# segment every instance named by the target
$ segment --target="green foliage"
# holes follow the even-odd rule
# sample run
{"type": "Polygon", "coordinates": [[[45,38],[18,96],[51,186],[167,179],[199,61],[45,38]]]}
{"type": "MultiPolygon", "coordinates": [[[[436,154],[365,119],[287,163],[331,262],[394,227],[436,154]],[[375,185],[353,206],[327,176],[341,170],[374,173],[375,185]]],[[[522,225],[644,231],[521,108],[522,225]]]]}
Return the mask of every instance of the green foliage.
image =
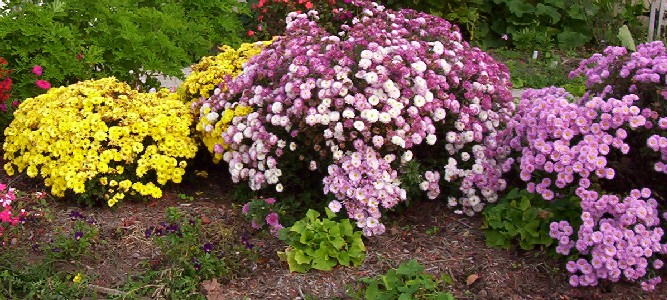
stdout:
{"type": "Polygon", "coordinates": [[[0,18],[0,52],[14,69],[14,86],[11,98],[19,101],[36,95],[37,89],[30,70],[34,64],[44,67],[44,78],[54,86],[61,86],[88,79],[114,76],[119,79],[146,89],[158,86],[155,78],[141,79],[157,73],[182,77],[181,69],[207,53],[216,44],[240,44],[241,25],[236,13],[246,14],[249,9],[235,0],[195,1],[180,1],[176,0],[158,1],[105,0],[93,1],[76,0],[62,1],[44,1],[46,5],[40,5],[35,1],[12,0],[5,2],[7,7],[13,7],[0,18]]]}
{"type": "Polygon", "coordinates": [[[96,225],[87,222],[82,220],[76,220],[67,234],[60,234],[55,237],[54,241],[50,246],[50,250],[46,251],[48,257],[55,259],[68,259],[66,260],[76,259],[93,254],[91,246],[99,242],[99,230],[96,225]]]}
{"type": "Polygon", "coordinates": [[[620,42],[609,28],[619,28],[624,24],[628,25],[634,35],[643,33],[643,27],[637,17],[643,14],[645,8],[642,1],[627,0],[620,2],[616,0],[417,0],[409,1],[385,0],[384,3],[393,8],[411,8],[440,16],[460,25],[470,40],[486,47],[514,46],[519,49],[546,50],[556,46],[562,49],[571,49],[587,45],[596,45],[602,41],[616,44],[620,42]],[[502,35],[507,35],[512,38],[503,42],[502,35]]]}
{"type": "Polygon", "coordinates": [[[73,282],[74,275],[66,272],[51,260],[44,260],[37,263],[30,264],[18,258],[16,253],[22,253],[19,251],[0,251],[0,300],[9,299],[80,299],[89,298],[95,296],[93,291],[87,289],[86,280],[79,282],[73,282]]]}
{"type": "Polygon", "coordinates": [[[359,280],[355,289],[348,288],[349,295],[356,299],[366,299],[370,300],[379,299],[424,299],[453,300],[454,298],[451,293],[441,291],[440,287],[453,282],[451,278],[443,274],[441,278],[439,279],[429,274],[424,273],[424,267],[415,260],[411,260],[401,263],[398,268],[389,270],[386,274],[373,278],[366,277],[359,280]]]}
{"type": "Polygon", "coordinates": [[[563,86],[575,95],[583,95],[583,90],[579,91],[584,85],[584,80],[579,78],[569,79],[568,74],[572,68],[578,65],[581,56],[587,55],[579,51],[553,51],[539,52],[537,60],[531,58],[532,51],[523,51],[511,50],[503,48],[493,50],[492,55],[499,61],[503,61],[510,71],[512,84],[514,88],[539,88],[551,86],[563,86]]]}
{"type": "Polygon", "coordinates": [[[348,218],[340,221],[334,221],[335,214],[326,208],[326,218],[319,218],[320,214],[316,211],[311,209],[306,213],[306,217],[298,221],[288,228],[280,229],[279,238],[289,246],[284,252],[278,252],[281,258],[287,260],[290,271],[303,273],[308,272],[311,268],[324,271],[328,271],[337,265],[348,266],[358,266],[364,262],[366,249],[362,240],[360,231],[356,231],[348,218]]]}
{"type": "Polygon", "coordinates": [[[248,259],[254,259],[255,254],[236,241],[237,239],[229,229],[204,226],[200,218],[188,216],[177,208],[171,207],[165,211],[165,221],[146,229],[145,235],[156,243],[162,255],[158,270],[150,268],[141,273],[132,275],[123,289],[127,292],[127,296],[135,297],[142,295],[160,296],[170,299],[206,299],[199,293],[199,286],[203,280],[224,278],[228,278],[231,273],[246,268],[248,259]]]}
{"type": "Polygon", "coordinates": [[[514,188],[494,206],[489,206],[483,211],[484,222],[482,227],[488,246],[510,249],[514,241],[518,241],[520,247],[524,250],[531,250],[538,246],[550,247],[555,241],[549,236],[549,225],[554,220],[576,220],[581,213],[576,197],[547,201],[543,200],[539,194],[534,194],[527,191],[514,188]]]}

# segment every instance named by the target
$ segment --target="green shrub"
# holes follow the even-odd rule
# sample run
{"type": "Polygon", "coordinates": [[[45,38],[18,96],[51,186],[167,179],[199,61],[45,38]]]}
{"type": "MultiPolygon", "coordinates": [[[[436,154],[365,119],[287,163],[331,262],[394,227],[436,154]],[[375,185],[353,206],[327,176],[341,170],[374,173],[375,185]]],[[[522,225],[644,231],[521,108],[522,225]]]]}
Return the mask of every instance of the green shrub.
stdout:
{"type": "Polygon", "coordinates": [[[306,217],[298,221],[288,228],[280,229],[279,238],[289,246],[284,252],[279,252],[280,257],[287,260],[290,271],[303,273],[308,272],[311,268],[324,271],[330,270],[337,265],[348,266],[358,266],[364,262],[366,249],[361,238],[361,231],[356,231],[348,218],[338,222],[331,219],[336,215],[326,208],[327,217],[322,219],[317,211],[311,209],[306,213],[306,217]]]}
{"type": "Polygon", "coordinates": [[[439,279],[429,274],[424,273],[424,267],[415,260],[411,260],[401,264],[398,268],[389,270],[385,275],[381,275],[374,278],[365,277],[359,280],[354,290],[348,289],[349,295],[356,299],[365,299],[369,300],[382,299],[422,299],[455,300],[451,293],[440,291],[439,286],[452,283],[452,279],[443,274],[441,278],[439,279]]]}
{"type": "Polygon", "coordinates": [[[487,207],[483,212],[484,222],[482,227],[488,246],[509,249],[516,240],[522,250],[531,250],[538,246],[551,247],[555,240],[549,235],[550,223],[554,220],[576,220],[581,212],[576,197],[546,201],[538,194],[529,193],[526,189],[520,191],[515,187],[495,205],[487,207]]]}
{"type": "Polygon", "coordinates": [[[30,72],[33,65],[40,65],[45,69],[44,78],[54,86],[65,85],[88,79],[114,76],[133,85],[147,89],[158,85],[157,79],[149,78],[143,83],[141,77],[158,73],[182,77],[181,69],[206,54],[217,44],[240,45],[241,24],[237,16],[248,12],[248,8],[235,0],[195,1],[146,1],[112,0],[86,1],[82,0],[48,1],[42,6],[36,1],[13,0],[4,2],[13,9],[0,15],[0,52],[14,69],[13,77],[14,85],[11,98],[19,101],[36,95],[35,83],[30,72]]]}

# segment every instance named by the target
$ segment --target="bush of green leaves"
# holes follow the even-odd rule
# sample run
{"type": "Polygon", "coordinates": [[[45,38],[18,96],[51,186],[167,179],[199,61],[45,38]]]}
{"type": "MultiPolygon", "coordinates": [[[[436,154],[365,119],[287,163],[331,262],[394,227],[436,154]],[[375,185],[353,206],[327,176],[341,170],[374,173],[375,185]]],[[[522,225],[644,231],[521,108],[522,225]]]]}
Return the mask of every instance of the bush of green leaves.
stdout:
{"type": "Polygon", "coordinates": [[[554,242],[549,233],[549,224],[556,219],[563,220],[576,221],[580,212],[576,197],[547,201],[543,200],[539,194],[530,193],[524,189],[520,191],[515,187],[495,205],[489,206],[483,211],[484,221],[482,228],[485,236],[487,245],[507,249],[511,248],[512,244],[517,241],[522,250],[531,250],[539,246],[550,247],[554,242]]]}
{"type": "Polygon", "coordinates": [[[415,259],[401,263],[397,269],[390,269],[385,275],[381,275],[373,278],[366,277],[359,280],[355,289],[348,288],[349,295],[356,299],[378,300],[383,299],[422,299],[445,300],[455,300],[451,293],[441,291],[440,286],[452,283],[452,279],[446,275],[443,274],[441,278],[437,278],[430,274],[424,273],[424,266],[420,265],[415,259]]]}
{"type": "Polygon", "coordinates": [[[168,0],[161,1],[149,0],[100,0],[96,1],[74,0],[37,1],[11,0],[4,1],[6,10],[0,13],[0,52],[14,71],[12,75],[13,85],[11,99],[19,101],[36,95],[35,81],[31,71],[34,64],[44,67],[43,79],[49,81],[53,87],[68,85],[82,80],[112,77],[146,89],[157,86],[157,80],[149,77],[144,83],[142,77],[159,73],[171,76],[183,77],[181,69],[207,54],[216,44],[226,44],[234,46],[240,44],[243,29],[238,17],[249,13],[248,6],[235,0],[202,0],[190,1],[168,0]]]}
{"type": "Polygon", "coordinates": [[[294,223],[291,227],[279,230],[279,238],[287,244],[288,248],[283,252],[279,252],[281,258],[287,260],[291,272],[305,273],[312,269],[328,271],[337,265],[348,266],[358,266],[364,262],[366,249],[361,237],[361,231],[356,231],[348,218],[338,221],[333,220],[335,214],[326,208],[326,218],[320,218],[320,213],[311,209],[306,213],[306,217],[294,223]]]}

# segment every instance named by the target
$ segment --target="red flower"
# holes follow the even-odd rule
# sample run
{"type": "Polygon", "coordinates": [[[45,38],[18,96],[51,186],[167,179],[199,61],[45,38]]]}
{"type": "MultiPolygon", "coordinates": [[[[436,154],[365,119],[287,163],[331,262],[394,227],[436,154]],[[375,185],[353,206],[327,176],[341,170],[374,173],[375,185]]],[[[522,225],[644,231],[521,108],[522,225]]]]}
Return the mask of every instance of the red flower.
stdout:
{"type": "Polygon", "coordinates": [[[37,87],[47,90],[51,88],[51,86],[49,82],[45,80],[37,80],[36,83],[37,87]]]}
{"type": "Polygon", "coordinates": [[[313,8],[313,4],[310,2],[306,2],[305,7],[307,9],[311,9],[313,8]]]}
{"type": "Polygon", "coordinates": [[[252,36],[256,33],[254,31],[250,30],[247,32],[247,33],[248,36],[252,36]]]}

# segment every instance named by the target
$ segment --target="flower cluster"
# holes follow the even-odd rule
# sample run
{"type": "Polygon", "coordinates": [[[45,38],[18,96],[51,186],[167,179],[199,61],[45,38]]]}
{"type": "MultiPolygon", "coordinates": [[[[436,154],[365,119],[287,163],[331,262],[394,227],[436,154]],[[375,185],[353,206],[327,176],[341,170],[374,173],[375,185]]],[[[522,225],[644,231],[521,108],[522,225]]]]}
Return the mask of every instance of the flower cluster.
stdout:
{"type": "MultiPolygon", "coordinates": [[[[651,190],[647,188],[632,190],[629,196],[622,200],[614,195],[603,195],[599,196],[594,192],[588,192],[586,198],[582,198],[582,206],[583,212],[581,216],[583,223],[579,228],[576,244],[570,240],[572,229],[566,221],[552,224],[550,235],[559,241],[559,253],[567,255],[575,245],[579,253],[591,256],[590,261],[582,258],[575,261],[568,261],[567,270],[571,273],[570,282],[572,286],[595,286],[601,278],[616,282],[623,277],[628,280],[635,281],[646,278],[650,270],[657,270],[663,267],[663,261],[656,256],[660,254],[667,254],[667,244],[660,244],[664,234],[664,229],[660,225],[657,201],[651,197],[651,190]]],[[[653,289],[656,283],[661,281],[660,277],[655,277],[642,282],[642,287],[647,290],[653,289]]]]}
{"type": "Polygon", "coordinates": [[[49,90],[46,94],[25,100],[15,113],[15,119],[5,131],[4,158],[7,162],[4,168],[9,175],[25,171],[28,176],[44,178],[45,185],[50,187],[53,195],[63,197],[68,190],[78,194],[84,194],[98,199],[103,197],[109,206],[113,206],[127,194],[160,197],[162,193],[158,185],[163,185],[170,181],[178,183],[185,172],[186,160],[194,157],[198,146],[190,136],[191,115],[186,105],[182,103],[177,95],[164,90],[154,93],[140,93],[113,78],[89,81],[49,90]]]}
{"type": "Polygon", "coordinates": [[[570,283],[574,286],[594,286],[602,279],[617,281],[623,278],[632,281],[641,281],[643,289],[650,290],[662,280],[652,271],[662,268],[663,263],[659,256],[667,253],[667,245],[662,243],[665,227],[664,197],[665,163],[667,159],[667,138],[663,137],[667,124],[663,105],[667,85],[665,81],[667,53],[661,41],[638,46],[638,51],[628,55],[626,48],[612,47],[583,61],[579,68],[572,72],[571,76],[585,75],[587,80],[587,92],[581,100],[574,99],[562,89],[550,88],[524,92],[516,114],[508,124],[508,130],[498,135],[500,144],[508,144],[517,152],[521,179],[528,182],[528,190],[539,194],[547,200],[575,196],[581,200],[581,227],[573,226],[580,220],[566,220],[551,224],[551,236],[558,240],[557,252],[567,256],[574,250],[585,256],[576,261],[569,262],[567,268],[571,274],[570,283]]]}
{"type": "Polygon", "coordinates": [[[220,85],[228,75],[234,77],[238,75],[242,70],[243,64],[250,58],[260,53],[263,48],[271,43],[270,41],[263,41],[254,43],[244,43],[237,50],[231,47],[226,45],[220,47],[220,53],[215,56],[210,56],[204,57],[196,64],[192,66],[192,72],[184,81],[181,87],[185,102],[192,102],[197,100],[202,97],[207,98],[214,93],[216,88],[224,89],[224,85],[220,85]]]}
{"type": "Polygon", "coordinates": [[[279,221],[281,208],[276,203],[276,198],[267,198],[265,199],[254,199],[243,206],[242,210],[242,214],[251,221],[251,226],[256,230],[261,229],[266,225],[268,225],[272,235],[276,237],[278,236],[278,231],[284,227],[279,221]]]}
{"type": "Polygon", "coordinates": [[[266,38],[283,35],[286,25],[285,18],[289,12],[306,12],[314,10],[319,12],[322,26],[332,33],[337,33],[341,25],[350,22],[358,13],[358,9],[353,5],[351,0],[341,0],[343,1],[331,0],[318,1],[312,0],[261,0],[257,3],[250,6],[257,17],[248,34],[250,36],[254,36],[266,38]]]}
{"type": "Polygon", "coordinates": [[[12,70],[7,68],[8,63],[4,58],[0,57],[0,111],[5,112],[7,111],[6,102],[10,95],[12,86],[12,80],[9,76],[12,72],[12,70]]]}
{"type": "MultiPolygon", "coordinates": [[[[406,191],[400,187],[400,182],[397,177],[397,171],[392,169],[390,163],[395,159],[392,155],[382,158],[373,148],[360,143],[361,145],[358,150],[344,155],[337,163],[328,166],[328,176],[323,179],[324,185],[324,192],[334,194],[337,199],[350,199],[344,202],[345,208],[351,218],[357,221],[357,226],[362,229],[364,235],[369,236],[382,234],[385,230],[385,226],[379,222],[381,215],[380,208],[390,209],[400,202],[406,199],[406,191]]],[[[329,204],[330,209],[337,213],[341,208],[339,202],[335,201],[329,204]]]]}
{"type": "Polygon", "coordinates": [[[630,94],[620,99],[595,97],[582,106],[569,102],[570,97],[564,89],[556,88],[548,88],[540,90],[529,90],[524,93],[516,115],[508,124],[508,130],[513,131],[510,146],[521,154],[519,163],[521,179],[528,182],[528,191],[540,193],[545,200],[554,199],[556,192],[574,185],[580,188],[577,193],[590,187],[592,178],[614,179],[617,170],[611,167],[608,161],[613,151],[618,151],[622,154],[628,154],[630,147],[626,142],[629,130],[638,130],[651,127],[652,112],[647,109],[642,110],[634,104],[638,99],[636,95],[630,94]]]}
{"type": "Polygon", "coordinates": [[[605,97],[607,94],[617,98],[627,93],[638,94],[642,99],[643,107],[667,100],[667,51],[662,40],[638,45],[636,52],[630,53],[623,47],[607,47],[603,53],[598,53],[582,61],[579,67],[570,73],[570,78],[578,76],[585,76],[586,80],[587,92],[582,100],[586,100],[593,96],[605,97]]]}
{"type": "MultiPolygon", "coordinates": [[[[441,167],[454,159],[447,175],[441,178],[429,177],[430,182],[449,186],[458,198],[450,203],[470,215],[482,208],[484,199],[495,202],[497,191],[504,189],[501,164],[510,149],[496,144],[496,133],[514,111],[506,66],[497,63],[488,55],[464,42],[459,31],[444,19],[411,10],[392,11],[376,4],[364,1],[352,1],[363,14],[348,25],[342,24],[339,32],[333,35],[320,26],[319,13],[311,10],[307,14],[289,13],[286,32],[258,55],[250,59],[240,75],[226,84],[227,90],[213,96],[206,102],[213,112],[219,113],[238,106],[251,107],[253,112],[243,117],[234,117],[228,128],[221,135],[228,149],[223,155],[235,183],[246,179],[254,191],[273,186],[278,193],[293,185],[298,174],[286,173],[296,165],[306,165],[302,170],[328,170],[327,165],[338,166],[329,172],[330,183],[325,185],[338,187],[347,183],[332,180],[347,177],[367,166],[343,167],[343,160],[353,160],[352,155],[371,155],[386,171],[395,191],[375,200],[390,207],[401,201],[400,182],[394,180],[403,163],[414,160],[421,162],[432,161],[431,170],[441,167]]],[[[359,221],[378,214],[363,202],[371,199],[339,194],[339,201],[345,205],[351,217],[364,215],[359,221]]],[[[366,189],[384,178],[383,171],[378,174],[365,174],[364,180],[354,181],[355,187],[366,189]]],[[[439,189],[430,188],[430,198],[437,198],[439,189]]]]}
{"type": "MultiPolygon", "coordinates": [[[[15,216],[12,210],[12,202],[16,201],[15,189],[9,188],[4,184],[0,183],[0,221],[0,237],[2,236],[5,229],[3,225],[7,224],[12,226],[16,226],[20,221],[19,217],[15,216]]],[[[21,212],[23,215],[24,211],[21,212]]]]}
{"type": "Polygon", "coordinates": [[[225,144],[221,137],[222,132],[225,131],[234,116],[245,116],[253,110],[240,106],[223,111],[221,114],[212,111],[207,103],[201,104],[203,100],[226,89],[224,82],[238,75],[242,70],[242,66],[249,58],[258,54],[263,48],[271,43],[269,40],[264,42],[246,43],[241,45],[239,49],[234,49],[226,45],[221,47],[221,53],[216,56],[205,57],[197,64],[193,66],[193,73],[185,79],[181,89],[184,99],[190,103],[191,108],[195,115],[196,130],[202,142],[213,155],[214,163],[220,161],[225,144]]]}

